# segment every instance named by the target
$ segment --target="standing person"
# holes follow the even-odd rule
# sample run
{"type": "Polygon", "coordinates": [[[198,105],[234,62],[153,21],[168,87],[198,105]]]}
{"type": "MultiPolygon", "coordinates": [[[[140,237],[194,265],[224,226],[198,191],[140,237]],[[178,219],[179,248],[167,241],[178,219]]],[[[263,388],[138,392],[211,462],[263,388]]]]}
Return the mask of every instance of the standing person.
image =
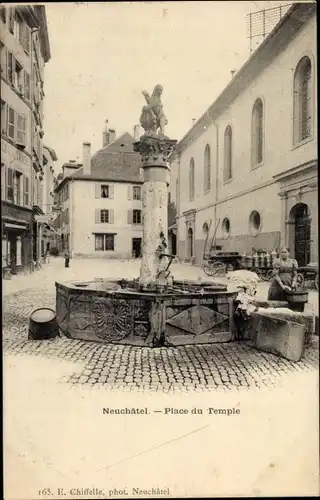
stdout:
{"type": "Polygon", "coordinates": [[[66,249],[64,254],[65,260],[65,267],[68,268],[69,268],[70,258],[70,254],[68,249],[66,249]]]}
{"type": "Polygon", "coordinates": [[[286,301],[286,292],[296,289],[297,284],[298,264],[296,260],[289,257],[289,252],[287,248],[282,248],[280,254],[280,258],[273,260],[273,278],[270,285],[268,295],[268,300],[286,301]]]}

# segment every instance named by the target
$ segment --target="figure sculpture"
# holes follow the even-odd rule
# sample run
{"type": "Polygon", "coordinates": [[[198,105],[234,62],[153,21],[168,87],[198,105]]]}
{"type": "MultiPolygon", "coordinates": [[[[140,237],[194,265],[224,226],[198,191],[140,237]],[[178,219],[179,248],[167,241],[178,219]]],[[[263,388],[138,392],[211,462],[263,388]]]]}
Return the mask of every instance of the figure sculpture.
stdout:
{"type": "Polygon", "coordinates": [[[140,123],[142,127],[145,131],[146,135],[154,135],[159,134],[164,135],[164,129],[168,122],[163,112],[163,106],[161,100],[161,96],[164,88],[160,85],[156,85],[151,96],[150,96],[148,92],[144,90],[142,93],[144,95],[147,105],[142,108],[142,112],[140,118],[140,123]]]}

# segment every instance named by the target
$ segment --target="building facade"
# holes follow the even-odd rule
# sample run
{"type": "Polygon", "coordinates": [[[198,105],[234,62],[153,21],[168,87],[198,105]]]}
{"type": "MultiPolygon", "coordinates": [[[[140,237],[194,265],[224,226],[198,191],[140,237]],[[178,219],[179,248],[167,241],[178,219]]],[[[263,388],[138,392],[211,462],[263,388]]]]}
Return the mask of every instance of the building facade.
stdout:
{"type": "Polygon", "coordinates": [[[21,5],[13,7],[0,7],[1,59],[1,189],[2,221],[2,268],[9,269],[13,273],[32,268],[32,262],[40,257],[37,252],[37,233],[34,220],[35,213],[43,213],[41,207],[43,166],[42,161],[43,111],[43,75],[44,65],[50,58],[50,52],[45,11],[44,6],[26,6],[21,5]]]}
{"type": "Polygon", "coordinates": [[[180,259],[201,264],[206,238],[210,247],[215,233],[215,243],[225,251],[251,252],[252,248],[270,251],[286,245],[301,266],[318,261],[317,135],[316,4],[298,4],[293,5],[271,33],[234,77],[217,99],[178,144],[177,154],[171,166],[171,200],[177,204],[177,236],[178,255],[180,259]]]}
{"type": "Polygon", "coordinates": [[[139,257],[141,253],[142,237],[142,176],[140,154],[133,152],[133,137],[127,133],[115,140],[114,130],[104,132],[104,147],[91,157],[90,143],[83,143],[83,162],[81,166],[72,162],[64,165],[64,173],[62,179],[55,189],[56,202],[61,210],[55,222],[55,227],[60,237],[60,251],[68,249],[73,257],[124,258],[139,257]]]}
{"type": "Polygon", "coordinates": [[[43,234],[41,246],[42,255],[50,251],[51,247],[55,246],[56,235],[53,227],[52,226],[52,221],[56,214],[53,210],[54,206],[55,170],[54,169],[55,163],[58,159],[54,150],[44,144],[43,149],[43,198],[42,209],[48,221],[43,230],[43,234]]]}

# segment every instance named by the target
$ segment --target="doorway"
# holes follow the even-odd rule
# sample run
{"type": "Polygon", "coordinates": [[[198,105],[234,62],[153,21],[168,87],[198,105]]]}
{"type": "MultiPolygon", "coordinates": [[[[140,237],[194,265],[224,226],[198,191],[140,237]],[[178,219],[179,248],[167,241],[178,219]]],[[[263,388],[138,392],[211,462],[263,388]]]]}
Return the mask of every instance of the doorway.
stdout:
{"type": "Polygon", "coordinates": [[[309,207],[303,203],[298,203],[291,209],[289,218],[290,220],[292,229],[290,241],[290,247],[294,252],[294,257],[297,261],[299,266],[306,266],[310,261],[311,233],[311,221],[309,207]]]}
{"type": "Polygon", "coordinates": [[[171,254],[173,255],[177,255],[177,238],[175,233],[171,232],[171,254]]]}
{"type": "Polygon", "coordinates": [[[132,257],[135,258],[139,258],[141,254],[142,239],[140,238],[132,238],[132,257]]]}
{"type": "Polygon", "coordinates": [[[190,258],[190,260],[193,256],[193,232],[192,228],[189,228],[188,231],[187,242],[188,240],[188,258],[190,258]]]}

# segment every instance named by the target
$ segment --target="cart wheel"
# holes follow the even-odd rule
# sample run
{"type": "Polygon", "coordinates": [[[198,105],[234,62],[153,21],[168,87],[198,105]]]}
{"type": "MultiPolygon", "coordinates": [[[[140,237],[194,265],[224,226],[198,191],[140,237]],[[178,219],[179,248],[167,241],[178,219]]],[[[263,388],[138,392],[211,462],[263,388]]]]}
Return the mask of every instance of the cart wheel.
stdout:
{"type": "Polygon", "coordinates": [[[316,290],[318,291],[319,289],[319,273],[317,273],[315,279],[314,283],[315,285],[316,290]]]}
{"type": "Polygon", "coordinates": [[[298,288],[302,289],[304,285],[304,278],[303,274],[299,273],[297,275],[297,282],[298,288]]]}
{"type": "Polygon", "coordinates": [[[266,275],[266,279],[267,281],[271,281],[273,277],[273,270],[269,270],[266,275]]]}
{"type": "Polygon", "coordinates": [[[261,277],[263,281],[269,281],[268,272],[269,274],[269,272],[263,269],[261,272],[261,277]]]}
{"type": "Polygon", "coordinates": [[[252,268],[251,270],[250,268],[250,272],[252,272],[256,274],[257,274],[257,275],[260,281],[261,279],[262,281],[262,273],[260,269],[256,268],[252,268]]]}
{"type": "Polygon", "coordinates": [[[224,263],[217,261],[209,264],[208,268],[205,271],[206,274],[210,276],[213,276],[217,274],[222,275],[224,275],[226,272],[226,266],[224,263]]]}

